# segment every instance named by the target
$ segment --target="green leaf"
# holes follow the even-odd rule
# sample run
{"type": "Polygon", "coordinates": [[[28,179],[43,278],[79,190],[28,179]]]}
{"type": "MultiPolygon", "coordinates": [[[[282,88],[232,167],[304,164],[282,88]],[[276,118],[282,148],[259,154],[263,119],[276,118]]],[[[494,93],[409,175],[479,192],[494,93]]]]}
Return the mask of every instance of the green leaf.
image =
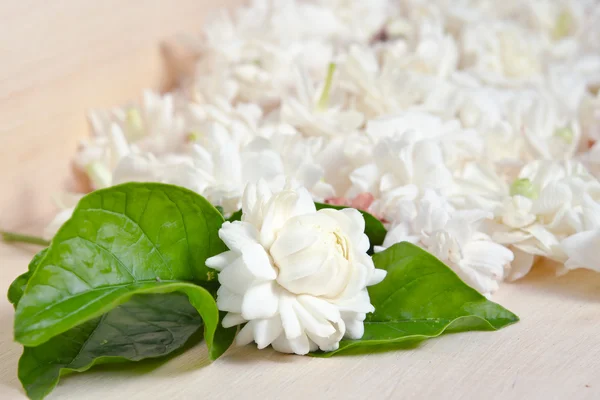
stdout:
{"type": "MultiPolygon", "coordinates": [[[[363,216],[365,220],[365,233],[369,239],[371,247],[370,251],[370,255],[374,246],[378,246],[382,244],[385,238],[387,231],[382,222],[371,214],[363,210],[359,210],[363,216]]],[[[321,203],[315,203],[317,210],[328,208],[336,209],[338,210],[343,209],[348,207],[327,204],[321,203]]]]}
{"type": "Polygon", "coordinates": [[[150,183],[129,183],[91,193],[82,199],[70,219],[58,232],[30,278],[23,295],[18,303],[15,318],[15,339],[26,346],[36,346],[91,319],[99,317],[130,299],[134,293],[167,293],[175,291],[184,291],[201,314],[205,323],[205,339],[210,350],[218,319],[218,311],[213,298],[205,289],[175,281],[192,281],[204,284],[215,274],[204,265],[207,258],[227,249],[217,236],[223,219],[219,212],[203,198],[194,192],[174,186],[150,183]]]}
{"type": "Polygon", "coordinates": [[[90,320],[55,337],[37,347],[25,347],[24,352],[19,362],[19,378],[30,399],[42,399],[51,392],[58,382],[60,376],[70,372],[82,372],[97,364],[133,361],[164,356],[182,347],[188,340],[202,325],[202,320],[195,307],[191,305],[186,296],[178,293],[158,295],[135,295],[128,302],[116,307],[101,317],[90,320]]]}
{"type": "Polygon", "coordinates": [[[241,209],[232,214],[227,220],[227,221],[232,222],[237,221],[241,221],[241,220],[243,212],[241,209]]]}
{"type": "Polygon", "coordinates": [[[368,288],[371,301],[375,308],[375,312],[366,316],[364,336],[358,340],[343,340],[338,350],[327,353],[316,353],[315,356],[328,357],[338,354],[360,353],[376,350],[396,348],[438,336],[446,332],[458,332],[470,330],[497,330],[518,321],[518,317],[501,306],[488,300],[475,290],[468,286],[448,267],[432,255],[417,246],[404,242],[395,245],[373,256],[375,267],[389,271],[386,277],[380,284],[368,288]]]}
{"type": "Polygon", "coordinates": [[[44,249],[36,254],[30,263],[27,272],[17,277],[12,283],[9,288],[7,297],[10,303],[16,308],[16,307],[24,292],[27,284],[31,275],[35,270],[45,255],[47,250],[48,249],[44,249]]]}
{"type": "MultiPolygon", "coordinates": [[[[359,210],[365,219],[365,233],[369,238],[371,247],[370,252],[372,252],[374,246],[378,246],[383,244],[387,231],[382,222],[366,211],[359,210]]],[[[328,208],[336,209],[340,210],[348,207],[332,205],[321,203],[315,203],[316,209],[318,210],[328,208]]],[[[240,221],[242,216],[242,210],[238,210],[230,216],[227,220],[231,222],[236,221],[240,221]]]]}
{"type": "MultiPolygon", "coordinates": [[[[211,360],[215,360],[219,358],[222,354],[226,352],[233,342],[238,331],[239,326],[234,326],[229,328],[225,328],[219,323],[214,334],[213,343],[209,350],[209,357],[211,360]]],[[[219,312],[219,321],[221,321],[228,312],[219,312]]]]}

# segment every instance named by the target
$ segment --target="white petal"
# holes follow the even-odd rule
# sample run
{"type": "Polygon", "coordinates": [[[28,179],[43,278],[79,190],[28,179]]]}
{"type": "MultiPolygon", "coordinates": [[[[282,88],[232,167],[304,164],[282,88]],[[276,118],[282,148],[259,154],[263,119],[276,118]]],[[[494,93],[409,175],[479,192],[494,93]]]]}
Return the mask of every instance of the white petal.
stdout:
{"type": "Polygon", "coordinates": [[[246,320],[238,313],[234,313],[228,312],[222,321],[222,326],[225,328],[229,328],[235,326],[240,325],[246,322],[246,320]]]}
{"type": "Polygon", "coordinates": [[[216,270],[221,271],[228,266],[234,263],[240,256],[239,254],[235,252],[230,250],[209,258],[205,261],[207,266],[216,270]]]}
{"type": "Polygon", "coordinates": [[[219,283],[234,293],[239,294],[241,297],[246,292],[251,285],[255,283],[256,279],[253,273],[248,268],[241,257],[238,256],[235,262],[231,264],[220,272],[218,276],[219,283]]]}
{"type": "Polygon", "coordinates": [[[383,245],[382,244],[381,249],[385,249],[391,246],[396,243],[399,243],[404,241],[415,244],[419,241],[419,236],[414,233],[411,229],[409,223],[400,223],[393,228],[387,232],[383,245]]]}
{"type": "Polygon", "coordinates": [[[340,210],[330,209],[323,209],[318,211],[318,214],[324,214],[336,221],[341,229],[351,240],[356,246],[363,238],[367,238],[367,248],[361,251],[367,252],[368,248],[368,237],[364,236],[365,222],[363,215],[358,210],[350,208],[340,210]]]}
{"type": "Polygon", "coordinates": [[[323,318],[314,315],[309,312],[297,301],[294,305],[294,309],[299,320],[301,324],[306,331],[310,332],[316,336],[327,337],[335,333],[335,329],[332,325],[323,318]]]}
{"type": "Polygon", "coordinates": [[[560,183],[551,183],[542,190],[538,199],[534,203],[532,207],[532,213],[537,214],[548,214],[556,211],[565,204],[571,203],[572,193],[570,189],[567,185],[560,183]]]}
{"type": "Polygon", "coordinates": [[[567,267],[571,268],[588,268],[600,272],[600,257],[598,257],[598,249],[600,249],[600,229],[596,229],[598,230],[582,232],[571,236],[563,240],[561,243],[563,249],[569,258],[568,260],[567,267]]]}
{"type": "Polygon", "coordinates": [[[126,156],[130,154],[130,149],[126,139],[121,129],[118,125],[113,123],[111,127],[110,133],[111,143],[111,149],[114,155],[113,162],[113,167],[116,166],[116,162],[117,162],[126,156]]]}
{"type": "Polygon", "coordinates": [[[282,334],[274,340],[271,344],[274,350],[283,353],[293,354],[294,352],[293,348],[292,348],[290,340],[286,336],[282,334]]]}
{"type": "MultiPolygon", "coordinates": [[[[339,349],[339,340],[333,340],[329,338],[325,338],[316,336],[308,332],[307,335],[311,341],[315,343],[321,351],[327,352],[334,351],[339,349]]],[[[343,321],[340,320],[340,324],[343,324],[343,321]]],[[[313,350],[310,351],[314,351],[317,349],[313,350]]]]}
{"type": "Polygon", "coordinates": [[[535,255],[528,253],[517,248],[512,248],[514,256],[514,260],[510,263],[510,270],[508,276],[508,281],[514,281],[520,279],[529,273],[534,263],[535,259],[535,255]]]}
{"type": "Polygon", "coordinates": [[[366,288],[358,293],[352,298],[335,301],[335,303],[339,308],[340,311],[351,311],[363,313],[370,313],[376,311],[372,304],[371,306],[369,295],[366,288]]]}
{"type": "Polygon", "coordinates": [[[250,244],[257,243],[258,233],[253,225],[245,222],[236,221],[234,222],[225,222],[219,230],[219,236],[227,246],[231,250],[241,253],[243,247],[250,244]]]}
{"type": "Polygon", "coordinates": [[[307,295],[301,295],[296,299],[310,312],[314,315],[322,315],[326,319],[330,321],[335,322],[340,320],[340,313],[337,307],[329,302],[322,299],[318,297],[307,295]]]}
{"type": "Polygon", "coordinates": [[[383,281],[387,274],[387,270],[378,269],[374,269],[372,272],[368,282],[367,281],[367,286],[370,286],[375,285],[383,281]]]}
{"type": "Polygon", "coordinates": [[[293,306],[293,303],[297,301],[293,296],[285,294],[281,296],[279,303],[279,312],[284,330],[286,338],[294,338],[300,336],[302,333],[302,328],[299,321],[293,306]]]}
{"type": "Polygon", "coordinates": [[[231,291],[225,286],[220,286],[217,292],[217,305],[220,311],[226,311],[236,313],[242,313],[242,307],[243,297],[231,291]]]}
{"type": "Polygon", "coordinates": [[[378,167],[373,163],[362,166],[356,169],[350,173],[349,178],[352,183],[355,187],[357,192],[375,192],[375,187],[374,183],[378,181],[377,177],[378,179],[380,173],[378,167]]]}
{"type": "Polygon", "coordinates": [[[277,273],[271,262],[267,253],[261,245],[257,243],[252,243],[245,245],[242,249],[242,257],[245,264],[248,269],[254,276],[257,280],[272,280],[277,277],[277,273]]]}
{"type": "Polygon", "coordinates": [[[360,339],[364,334],[364,320],[367,314],[361,313],[349,313],[347,312],[342,314],[346,328],[345,337],[349,339],[360,339]]]}
{"type": "Polygon", "coordinates": [[[481,293],[481,294],[489,298],[499,287],[497,279],[492,278],[488,275],[479,273],[479,272],[471,268],[467,267],[459,267],[455,265],[449,265],[465,283],[481,293]]]}
{"type": "Polygon", "coordinates": [[[286,221],[287,221],[294,216],[294,211],[298,201],[298,195],[293,191],[289,190],[280,192],[274,195],[267,206],[264,216],[263,222],[260,233],[260,240],[265,248],[269,249],[276,237],[278,232],[286,221]]]}
{"type": "Polygon", "coordinates": [[[258,348],[262,349],[268,346],[278,337],[282,334],[283,330],[280,318],[276,316],[272,318],[266,319],[261,319],[255,320],[253,326],[254,340],[256,343],[258,348]]]}
{"type": "Polygon", "coordinates": [[[504,266],[511,262],[514,257],[513,253],[505,247],[492,242],[482,241],[472,241],[463,247],[463,258],[460,263],[461,267],[470,268],[480,273],[498,280],[502,279],[504,274],[504,266]]]}
{"type": "MultiPolygon", "coordinates": [[[[338,322],[333,324],[335,328],[335,332],[331,335],[327,337],[319,336],[307,331],[307,335],[311,341],[315,343],[321,351],[333,351],[338,349],[340,340],[344,337],[346,331],[346,327],[344,322],[341,318],[338,322]]],[[[311,351],[317,350],[311,348],[311,351]]]]}
{"type": "Polygon", "coordinates": [[[585,231],[586,230],[600,229],[600,203],[593,200],[591,196],[587,193],[584,193],[583,198],[584,227],[585,231]]]}
{"type": "Polygon", "coordinates": [[[300,355],[307,355],[310,350],[310,344],[307,335],[303,333],[298,338],[288,339],[290,347],[293,353],[300,355]]]}
{"type": "Polygon", "coordinates": [[[247,345],[247,344],[251,343],[254,339],[254,335],[253,326],[255,322],[256,321],[249,321],[238,333],[235,339],[236,343],[236,345],[241,346],[247,345]]]}
{"type": "Polygon", "coordinates": [[[243,297],[241,312],[242,316],[247,320],[251,320],[259,318],[269,318],[275,315],[278,309],[278,301],[279,301],[274,283],[271,281],[269,282],[261,283],[254,286],[250,287],[243,297]]]}
{"type": "Polygon", "coordinates": [[[365,290],[372,271],[373,271],[373,267],[372,260],[370,265],[364,265],[359,263],[356,259],[352,266],[352,273],[345,288],[340,297],[345,298],[353,297],[358,293],[365,290]]]}
{"type": "Polygon", "coordinates": [[[270,249],[270,253],[275,261],[280,260],[314,244],[319,238],[314,229],[299,224],[295,224],[287,227],[277,238],[270,249]]]}

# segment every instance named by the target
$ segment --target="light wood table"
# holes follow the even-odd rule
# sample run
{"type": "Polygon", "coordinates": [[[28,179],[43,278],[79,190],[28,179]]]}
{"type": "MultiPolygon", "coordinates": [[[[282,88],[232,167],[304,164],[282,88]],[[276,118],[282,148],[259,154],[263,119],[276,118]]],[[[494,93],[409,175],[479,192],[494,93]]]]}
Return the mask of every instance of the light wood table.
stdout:
{"type": "MultiPolygon", "coordinates": [[[[520,283],[503,285],[495,300],[520,315],[522,322],[497,332],[476,332],[451,335],[426,342],[417,349],[369,355],[320,359],[276,354],[270,350],[258,351],[252,346],[234,348],[218,361],[209,364],[203,344],[164,363],[152,361],[127,366],[103,367],[64,378],[49,398],[60,399],[359,399],[600,399],[600,274],[580,270],[556,279],[550,269],[538,268],[520,283]]],[[[165,88],[171,80],[160,56],[159,43],[179,32],[197,32],[208,8],[237,3],[194,0],[161,1],[69,0],[60,2],[1,2],[0,13],[2,62],[0,68],[0,225],[4,228],[38,234],[54,210],[48,195],[64,188],[70,180],[68,160],[75,150],[78,138],[86,135],[85,112],[88,107],[108,107],[138,96],[143,87],[165,88]]],[[[25,398],[15,373],[22,347],[12,341],[13,309],[3,296],[11,281],[24,270],[36,249],[32,247],[0,245],[0,399],[25,398]]]]}

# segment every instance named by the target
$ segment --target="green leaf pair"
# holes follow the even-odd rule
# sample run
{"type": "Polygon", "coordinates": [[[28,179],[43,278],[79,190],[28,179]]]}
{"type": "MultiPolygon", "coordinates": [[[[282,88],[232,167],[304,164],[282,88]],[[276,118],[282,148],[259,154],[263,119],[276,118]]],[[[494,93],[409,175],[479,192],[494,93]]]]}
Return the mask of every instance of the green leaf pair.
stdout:
{"type": "Polygon", "coordinates": [[[95,363],[163,356],[181,347],[203,324],[205,337],[211,359],[217,359],[232,342],[236,329],[226,331],[219,327],[219,311],[213,296],[217,286],[214,273],[205,266],[205,259],[226,250],[218,235],[218,231],[223,222],[221,214],[202,197],[185,189],[167,185],[131,183],[92,193],[81,200],[72,217],[58,232],[48,249],[42,251],[33,259],[28,272],[18,277],[9,289],[9,300],[16,306],[15,325],[15,339],[26,347],[19,364],[19,377],[31,399],[44,398],[56,384],[62,372],[86,370],[95,363]],[[215,338],[216,330],[223,331],[215,338]]]}

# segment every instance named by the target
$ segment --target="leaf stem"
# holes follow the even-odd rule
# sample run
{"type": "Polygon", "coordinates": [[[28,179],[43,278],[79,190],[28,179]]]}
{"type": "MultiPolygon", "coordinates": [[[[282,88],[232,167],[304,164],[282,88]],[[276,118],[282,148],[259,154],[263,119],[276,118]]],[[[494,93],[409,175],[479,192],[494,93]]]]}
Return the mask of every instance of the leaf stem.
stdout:
{"type": "Polygon", "coordinates": [[[2,238],[5,242],[21,243],[36,244],[34,245],[49,246],[50,242],[40,237],[21,234],[12,232],[0,231],[2,238]]]}

